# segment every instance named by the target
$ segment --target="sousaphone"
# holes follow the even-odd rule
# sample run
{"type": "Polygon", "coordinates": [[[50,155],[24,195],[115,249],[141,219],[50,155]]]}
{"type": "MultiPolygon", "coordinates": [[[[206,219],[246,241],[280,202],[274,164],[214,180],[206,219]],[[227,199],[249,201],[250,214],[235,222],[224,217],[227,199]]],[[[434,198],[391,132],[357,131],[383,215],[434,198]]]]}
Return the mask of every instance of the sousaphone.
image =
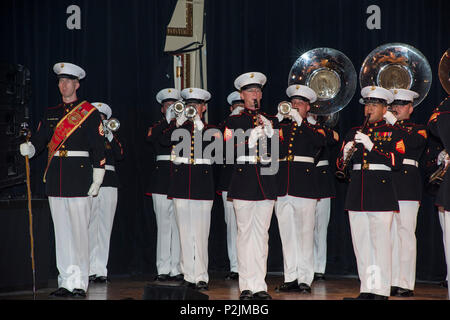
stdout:
{"type": "MultiPolygon", "coordinates": [[[[292,66],[289,74],[288,85],[299,84],[308,86],[316,92],[317,96],[317,100],[311,104],[311,108],[310,113],[318,115],[329,115],[336,114],[346,106],[350,101],[355,93],[357,82],[357,77],[355,69],[349,58],[340,51],[330,48],[323,47],[310,50],[301,55],[292,66]]],[[[330,116],[330,118],[336,120],[337,116],[330,116]]]]}
{"type": "Polygon", "coordinates": [[[438,72],[439,78],[442,86],[446,92],[450,95],[450,48],[446,50],[446,51],[443,55],[440,61],[438,72]]]}
{"type": "Polygon", "coordinates": [[[388,89],[407,89],[417,92],[420,96],[412,102],[414,107],[420,104],[427,95],[431,86],[432,80],[432,75],[431,68],[425,56],[417,49],[409,45],[401,43],[388,43],[375,48],[366,58],[363,63],[360,72],[359,78],[361,88],[368,86],[379,86],[388,89]]]}

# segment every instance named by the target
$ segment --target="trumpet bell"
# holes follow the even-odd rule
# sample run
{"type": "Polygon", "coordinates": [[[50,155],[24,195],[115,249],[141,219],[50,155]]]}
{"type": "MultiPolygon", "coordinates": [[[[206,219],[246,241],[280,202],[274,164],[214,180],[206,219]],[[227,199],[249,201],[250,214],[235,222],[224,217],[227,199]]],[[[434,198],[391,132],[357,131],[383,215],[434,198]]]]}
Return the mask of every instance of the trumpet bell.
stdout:
{"type": "Polygon", "coordinates": [[[278,111],[283,115],[288,115],[290,112],[292,108],[292,104],[290,102],[284,101],[282,102],[280,102],[278,106],[278,111]]]}
{"type": "Polygon", "coordinates": [[[173,109],[176,114],[180,114],[184,111],[185,107],[185,106],[184,102],[180,101],[178,101],[173,104],[173,109]]]}
{"type": "Polygon", "coordinates": [[[190,119],[194,118],[197,114],[197,109],[195,107],[191,106],[190,106],[185,109],[185,116],[189,119],[190,119]]]}
{"type": "Polygon", "coordinates": [[[450,95],[450,47],[443,55],[440,61],[438,72],[439,77],[441,84],[446,92],[450,95]]]}
{"type": "Polygon", "coordinates": [[[359,78],[361,88],[368,86],[379,86],[388,89],[407,89],[417,92],[420,96],[412,102],[414,107],[420,104],[427,95],[431,86],[432,78],[432,74],[430,66],[425,56],[417,49],[409,45],[401,43],[388,43],[375,48],[366,58],[361,67],[359,78]]]}
{"type": "Polygon", "coordinates": [[[307,85],[317,93],[317,100],[311,106],[310,113],[319,115],[332,114],[342,110],[351,100],[356,90],[357,81],[357,77],[355,69],[350,59],[341,52],[331,48],[318,48],[307,51],[296,60],[291,69],[289,74],[288,85],[297,84],[307,85]]]}
{"type": "Polygon", "coordinates": [[[106,126],[108,130],[114,132],[118,131],[120,127],[120,123],[118,119],[114,118],[110,118],[107,122],[106,126]]]}

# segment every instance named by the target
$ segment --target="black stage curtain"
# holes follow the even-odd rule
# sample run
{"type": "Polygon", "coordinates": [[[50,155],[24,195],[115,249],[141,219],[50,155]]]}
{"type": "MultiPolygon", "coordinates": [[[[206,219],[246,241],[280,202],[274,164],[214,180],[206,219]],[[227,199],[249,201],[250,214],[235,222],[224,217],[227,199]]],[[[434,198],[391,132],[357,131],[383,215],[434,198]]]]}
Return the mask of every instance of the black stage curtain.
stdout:
{"type": "MultiPolygon", "coordinates": [[[[165,31],[175,6],[176,0],[134,0],[130,1],[108,0],[15,0],[1,1],[0,35],[3,43],[0,59],[27,66],[31,70],[33,93],[30,104],[32,128],[36,128],[38,121],[46,107],[56,105],[60,100],[55,77],[51,68],[55,62],[66,61],[81,65],[87,72],[87,78],[82,80],[79,96],[90,101],[104,101],[112,107],[113,115],[121,121],[120,135],[126,147],[127,156],[117,169],[123,186],[119,191],[119,200],[111,241],[109,268],[110,275],[155,274],[156,225],[151,202],[143,193],[152,165],[152,152],[144,141],[147,127],[160,117],[154,96],[161,88],[172,86],[172,57],[163,54],[165,31]],[[81,8],[81,30],[68,30],[66,8],[73,4],[81,8]]],[[[264,91],[263,110],[275,114],[277,102],[284,100],[288,74],[292,64],[301,53],[312,48],[325,46],[341,50],[351,59],[358,70],[365,56],[376,46],[389,42],[403,42],[413,45],[424,53],[432,67],[434,78],[430,93],[415,113],[415,120],[424,124],[432,109],[443,99],[443,92],[437,79],[437,65],[442,54],[448,46],[450,4],[446,1],[399,0],[395,1],[363,1],[237,0],[219,1],[207,0],[205,26],[208,54],[208,90],[213,94],[209,107],[209,119],[212,124],[217,124],[227,116],[226,97],[233,89],[233,81],[239,74],[249,71],[261,71],[269,77],[264,91]],[[374,3],[381,8],[381,30],[366,29],[366,8],[374,3]]],[[[441,231],[432,198],[425,194],[418,220],[418,278],[424,280],[441,280],[445,275],[441,231]]],[[[347,216],[343,209],[345,185],[338,184],[338,196],[333,202],[329,231],[327,273],[339,275],[355,275],[356,268],[347,216]]],[[[227,270],[226,235],[221,197],[217,197],[213,208],[209,247],[209,270],[227,270]]],[[[268,271],[283,271],[281,246],[275,215],[271,226],[268,271]]],[[[352,126],[362,122],[362,110],[357,102],[359,95],[358,91],[350,105],[341,112],[338,130],[341,136],[352,126]]],[[[42,174],[46,159],[43,154],[32,161],[33,193],[36,197],[43,197],[42,174]]],[[[57,271],[53,264],[53,275],[57,271]]]]}
{"type": "MultiPolygon", "coordinates": [[[[172,72],[172,57],[163,54],[166,28],[176,5],[176,0],[138,0],[130,1],[108,0],[57,0],[26,0],[20,1],[8,0],[1,3],[0,33],[3,45],[0,51],[0,59],[13,63],[21,64],[30,69],[32,81],[31,118],[31,128],[35,129],[46,107],[57,105],[61,100],[55,75],[51,69],[56,62],[71,62],[81,66],[86,70],[87,76],[82,80],[78,96],[91,102],[102,101],[109,104],[121,124],[119,135],[125,146],[126,157],[117,169],[123,186],[119,192],[119,200],[112,233],[109,266],[110,274],[155,273],[156,226],[153,211],[144,211],[145,203],[144,189],[149,178],[151,166],[152,151],[145,141],[148,126],[160,117],[155,96],[160,89],[173,85],[172,72]],[[66,22],[72,13],[65,13],[70,5],[77,5],[81,10],[81,29],[68,30],[66,22]]],[[[44,187],[42,183],[42,176],[47,156],[42,154],[31,162],[33,191],[34,197],[44,197],[44,187]]],[[[54,275],[57,266],[52,265],[54,275]]]]}
{"type": "MultiPolygon", "coordinates": [[[[287,98],[285,92],[291,67],[295,61],[302,53],[317,47],[330,47],[341,51],[352,61],[358,74],[362,63],[367,55],[378,46],[386,43],[397,42],[407,43],[417,48],[427,57],[433,71],[433,82],[428,96],[415,111],[413,120],[419,123],[426,123],[432,111],[445,96],[436,74],[440,57],[449,46],[450,22],[450,3],[446,1],[402,0],[389,1],[371,0],[354,1],[348,0],[320,0],[312,1],[290,0],[252,0],[242,1],[236,0],[222,1],[206,0],[206,30],[208,50],[208,88],[212,95],[209,111],[209,119],[217,124],[229,114],[226,98],[229,93],[235,90],[233,83],[235,78],[244,72],[257,71],[263,72],[269,78],[263,92],[262,110],[275,115],[278,103],[287,98]],[[366,26],[366,20],[372,15],[365,12],[370,5],[377,5],[381,11],[381,29],[369,30],[366,26]]],[[[417,233],[418,241],[417,278],[424,280],[440,280],[446,276],[441,231],[436,210],[433,204],[433,198],[425,194],[418,218],[417,233]]],[[[337,183],[337,198],[333,200],[331,217],[328,232],[328,254],[327,273],[342,275],[356,274],[356,264],[353,252],[347,213],[343,209],[346,190],[346,184],[337,183]]],[[[337,129],[342,137],[352,127],[362,124],[363,110],[358,102],[360,90],[359,84],[355,95],[349,105],[341,112],[337,129]]],[[[269,270],[282,271],[282,256],[275,216],[270,229],[269,270]]]]}

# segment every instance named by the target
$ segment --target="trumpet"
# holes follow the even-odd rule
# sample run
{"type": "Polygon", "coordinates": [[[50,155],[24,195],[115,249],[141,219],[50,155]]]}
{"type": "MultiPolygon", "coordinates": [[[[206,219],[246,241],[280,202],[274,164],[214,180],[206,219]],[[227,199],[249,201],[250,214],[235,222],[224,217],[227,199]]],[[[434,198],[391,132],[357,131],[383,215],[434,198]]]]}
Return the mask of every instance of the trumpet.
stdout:
{"type": "MultiPolygon", "coordinates": [[[[343,161],[342,167],[337,170],[335,174],[337,178],[341,179],[343,180],[347,178],[348,176],[347,168],[349,163],[357,149],[355,140],[353,140],[353,144],[348,152],[346,157],[343,161]]],[[[370,114],[368,114],[365,119],[365,120],[361,129],[361,132],[365,131],[366,128],[369,122],[370,116],[370,114]]]]}
{"type": "Polygon", "coordinates": [[[290,113],[292,108],[292,104],[291,103],[286,101],[283,101],[278,104],[278,110],[281,115],[286,116],[290,113]]]}
{"type": "Polygon", "coordinates": [[[186,104],[182,101],[181,100],[176,102],[170,107],[172,107],[177,117],[181,115],[184,112],[185,117],[191,120],[197,115],[197,109],[193,106],[186,106],[186,104]]]}
{"type": "Polygon", "coordinates": [[[104,126],[106,131],[115,132],[117,132],[120,127],[120,123],[118,119],[114,118],[110,118],[110,119],[106,121],[104,126]]]}

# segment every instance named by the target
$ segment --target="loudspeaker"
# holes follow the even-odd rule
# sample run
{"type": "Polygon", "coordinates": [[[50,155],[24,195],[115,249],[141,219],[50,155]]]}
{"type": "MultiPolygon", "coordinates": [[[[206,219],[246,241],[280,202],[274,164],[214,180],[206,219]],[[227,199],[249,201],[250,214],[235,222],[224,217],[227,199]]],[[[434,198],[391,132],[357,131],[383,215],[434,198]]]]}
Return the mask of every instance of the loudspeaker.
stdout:
{"type": "Polygon", "coordinates": [[[170,285],[165,285],[147,284],[144,289],[143,300],[208,300],[209,296],[190,288],[184,286],[170,285]]]}

